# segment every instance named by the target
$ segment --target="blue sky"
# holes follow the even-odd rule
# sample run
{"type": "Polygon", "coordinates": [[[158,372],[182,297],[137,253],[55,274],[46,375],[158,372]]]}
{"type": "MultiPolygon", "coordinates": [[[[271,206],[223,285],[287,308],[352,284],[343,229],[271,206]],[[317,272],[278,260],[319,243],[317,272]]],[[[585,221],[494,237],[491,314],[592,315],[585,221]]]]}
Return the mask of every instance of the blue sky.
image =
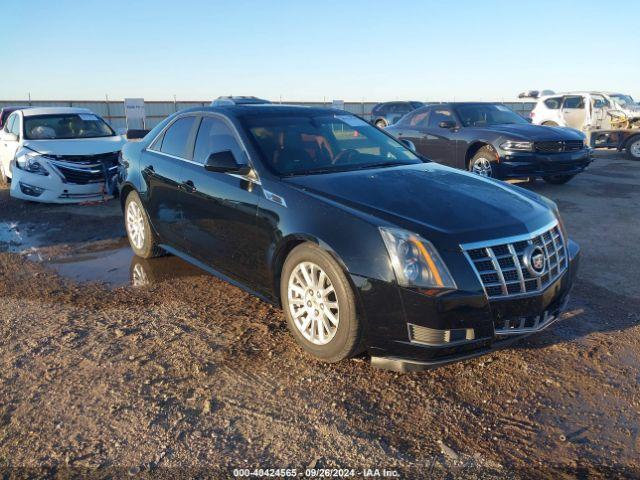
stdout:
{"type": "Polygon", "coordinates": [[[203,100],[227,94],[261,96],[271,99],[304,100],[343,99],[352,101],[406,99],[429,100],[511,100],[523,89],[552,89],[556,91],[591,89],[622,91],[640,98],[640,1],[535,1],[323,0],[314,2],[302,0],[230,0],[226,1],[166,0],[19,0],[2,4],[0,99],[24,99],[29,91],[33,99],[102,99],[106,93],[113,99],[139,96],[149,100],[203,100]]]}

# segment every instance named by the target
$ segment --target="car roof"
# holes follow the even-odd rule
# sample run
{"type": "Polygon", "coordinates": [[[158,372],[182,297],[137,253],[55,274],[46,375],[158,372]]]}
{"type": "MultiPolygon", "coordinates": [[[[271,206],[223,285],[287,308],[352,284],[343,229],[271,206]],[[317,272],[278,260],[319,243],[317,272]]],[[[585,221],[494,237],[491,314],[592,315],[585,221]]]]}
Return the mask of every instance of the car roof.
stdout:
{"type": "Polygon", "coordinates": [[[87,113],[94,114],[91,110],[85,108],[65,107],[34,107],[23,110],[23,116],[27,117],[31,116],[44,115],[69,114],[74,114],[87,113]]]}
{"type": "Polygon", "coordinates": [[[484,105],[501,105],[501,102],[483,102],[477,101],[479,102],[450,102],[434,104],[425,105],[425,107],[451,107],[461,106],[484,105]]]}
{"type": "Polygon", "coordinates": [[[567,92],[560,92],[553,94],[542,96],[537,99],[542,101],[543,99],[552,98],[560,96],[573,95],[606,95],[610,96],[615,95],[624,95],[618,92],[600,91],[571,91],[567,92]]]}
{"type": "Polygon", "coordinates": [[[227,105],[211,106],[195,107],[183,110],[177,113],[202,112],[215,112],[224,114],[228,116],[269,116],[282,115],[287,116],[300,115],[304,116],[327,115],[354,115],[353,113],[338,109],[306,106],[281,104],[239,104],[237,105],[227,105]]]}

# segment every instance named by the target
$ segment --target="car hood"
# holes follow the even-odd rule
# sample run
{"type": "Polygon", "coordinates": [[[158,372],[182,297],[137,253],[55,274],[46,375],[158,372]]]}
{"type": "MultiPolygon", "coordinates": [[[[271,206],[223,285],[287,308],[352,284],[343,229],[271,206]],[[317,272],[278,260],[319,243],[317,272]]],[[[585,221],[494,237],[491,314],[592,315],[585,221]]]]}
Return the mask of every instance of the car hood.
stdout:
{"type": "Polygon", "coordinates": [[[111,137],[58,140],[25,140],[23,146],[42,154],[55,155],[94,155],[112,152],[119,151],[127,141],[121,136],[111,136],[111,137]]]}
{"type": "Polygon", "coordinates": [[[583,134],[576,130],[560,127],[555,127],[530,124],[499,125],[483,128],[477,128],[477,130],[502,134],[506,137],[534,141],[572,140],[580,140],[584,138],[583,134]]]}
{"type": "Polygon", "coordinates": [[[496,180],[487,179],[468,173],[433,163],[369,170],[291,177],[284,180],[289,184],[307,193],[380,220],[380,224],[392,224],[415,232],[438,244],[440,248],[457,249],[459,244],[525,234],[540,229],[555,220],[555,214],[540,196],[496,180]]]}

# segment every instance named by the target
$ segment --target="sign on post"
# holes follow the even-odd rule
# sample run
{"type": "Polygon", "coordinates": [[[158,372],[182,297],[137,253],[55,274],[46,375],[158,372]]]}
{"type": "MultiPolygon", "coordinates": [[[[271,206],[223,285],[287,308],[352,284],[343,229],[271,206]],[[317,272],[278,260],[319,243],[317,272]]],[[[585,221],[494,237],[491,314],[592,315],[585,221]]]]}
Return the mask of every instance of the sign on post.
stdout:
{"type": "Polygon", "coordinates": [[[146,120],[144,98],[125,98],[124,103],[125,117],[127,129],[138,128],[146,129],[146,120]]]}

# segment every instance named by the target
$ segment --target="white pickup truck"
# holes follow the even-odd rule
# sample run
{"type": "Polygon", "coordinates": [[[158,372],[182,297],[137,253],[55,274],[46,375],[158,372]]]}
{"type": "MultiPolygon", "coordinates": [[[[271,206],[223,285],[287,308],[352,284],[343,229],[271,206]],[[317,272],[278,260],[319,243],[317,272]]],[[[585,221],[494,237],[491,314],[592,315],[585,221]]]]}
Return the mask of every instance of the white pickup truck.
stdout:
{"type": "Polygon", "coordinates": [[[635,160],[640,160],[640,107],[631,96],[618,93],[589,91],[591,92],[571,92],[545,95],[537,98],[537,104],[530,114],[533,124],[569,127],[583,131],[587,136],[589,144],[594,148],[613,148],[620,151],[625,150],[630,157],[635,160]]]}

